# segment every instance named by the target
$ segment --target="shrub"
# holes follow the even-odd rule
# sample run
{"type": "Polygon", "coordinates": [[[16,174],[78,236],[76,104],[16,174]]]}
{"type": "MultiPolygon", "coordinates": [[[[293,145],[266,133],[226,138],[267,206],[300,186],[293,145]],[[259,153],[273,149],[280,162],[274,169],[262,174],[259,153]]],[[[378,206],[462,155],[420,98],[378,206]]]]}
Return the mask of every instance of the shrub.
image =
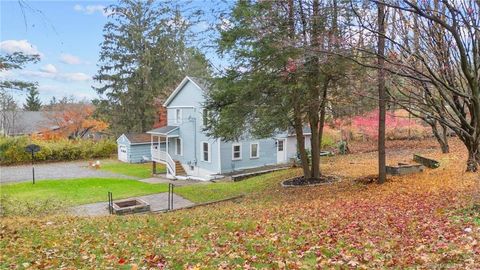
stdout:
{"type": "Polygon", "coordinates": [[[98,158],[107,158],[114,154],[117,147],[115,141],[111,140],[101,140],[97,141],[91,140],[76,140],[60,139],[53,141],[47,141],[24,136],[22,137],[4,137],[0,138],[0,164],[5,165],[21,164],[30,162],[31,158],[29,154],[25,152],[24,148],[29,144],[34,143],[39,145],[42,149],[34,155],[37,161],[67,161],[83,159],[98,158]]]}

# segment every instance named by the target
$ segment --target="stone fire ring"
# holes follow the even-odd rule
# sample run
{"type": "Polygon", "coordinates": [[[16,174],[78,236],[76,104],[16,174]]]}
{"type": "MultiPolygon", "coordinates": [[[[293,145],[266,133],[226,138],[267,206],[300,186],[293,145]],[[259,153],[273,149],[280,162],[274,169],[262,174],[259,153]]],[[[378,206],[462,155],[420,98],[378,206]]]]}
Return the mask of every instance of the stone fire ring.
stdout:
{"type": "Polygon", "coordinates": [[[115,201],[113,203],[113,210],[114,214],[120,215],[138,213],[145,212],[149,212],[150,210],[150,205],[145,201],[141,199],[137,198],[130,198],[132,199],[127,199],[115,201]]]}
{"type": "Polygon", "coordinates": [[[288,181],[298,178],[299,177],[295,177],[287,179],[281,182],[281,186],[285,188],[292,188],[311,187],[318,186],[329,185],[339,181],[341,179],[337,176],[331,175],[326,176],[331,179],[330,181],[326,182],[312,184],[298,185],[284,184],[288,181]]]}

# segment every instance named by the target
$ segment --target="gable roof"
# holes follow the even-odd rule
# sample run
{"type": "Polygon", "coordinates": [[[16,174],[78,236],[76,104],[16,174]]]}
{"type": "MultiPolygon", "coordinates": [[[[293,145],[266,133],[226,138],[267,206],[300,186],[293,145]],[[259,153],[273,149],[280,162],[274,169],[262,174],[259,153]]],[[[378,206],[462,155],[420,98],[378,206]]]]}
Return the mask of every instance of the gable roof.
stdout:
{"type": "Polygon", "coordinates": [[[9,129],[3,132],[8,132],[8,135],[21,135],[38,133],[45,130],[55,130],[60,128],[52,122],[49,117],[48,112],[40,111],[5,111],[5,117],[0,118],[0,130],[8,125],[13,122],[15,124],[10,124],[9,129]],[[5,120],[5,123],[2,122],[5,120]]]}
{"type": "Polygon", "coordinates": [[[187,76],[186,76],[172,93],[167,99],[164,103],[163,106],[168,106],[174,99],[178,94],[184,87],[186,83],[190,81],[203,91],[206,91],[208,88],[208,82],[204,79],[195,77],[187,76]]]}
{"type": "Polygon", "coordinates": [[[123,134],[130,142],[132,144],[150,143],[151,141],[151,135],[146,133],[127,133],[123,134]]]}

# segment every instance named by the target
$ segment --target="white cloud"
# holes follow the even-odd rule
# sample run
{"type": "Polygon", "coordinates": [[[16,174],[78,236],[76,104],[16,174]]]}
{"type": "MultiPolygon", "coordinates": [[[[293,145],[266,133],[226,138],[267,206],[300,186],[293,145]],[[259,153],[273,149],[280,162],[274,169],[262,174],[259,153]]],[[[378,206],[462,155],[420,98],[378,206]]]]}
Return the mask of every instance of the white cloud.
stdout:
{"type": "Polygon", "coordinates": [[[24,70],[20,71],[20,75],[23,77],[27,79],[31,79],[33,77],[50,79],[58,81],[65,81],[82,82],[89,81],[93,78],[92,77],[86,74],[81,72],[67,73],[62,73],[58,72],[55,67],[55,72],[50,72],[54,70],[53,69],[49,69],[45,66],[40,69],[40,71],[24,70]]]}
{"type": "Polygon", "coordinates": [[[38,50],[36,46],[30,43],[26,40],[7,40],[0,42],[0,51],[7,53],[22,52],[26,54],[30,54],[32,55],[37,54],[41,56],[42,56],[42,53],[38,50]]]}
{"type": "Polygon", "coordinates": [[[112,12],[111,10],[106,9],[106,7],[102,5],[88,5],[84,6],[79,4],[75,4],[73,8],[75,11],[83,13],[89,15],[93,14],[98,12],[104,16],[108,16],[113,13],[112,12]]]}
{"type": "Polygon", "coordinates": [[[88,86],[74,86],[73,90],[72,87],[73,86],[61,84],[42,84],[41,82],[38,88],[41,96],[46,100],[54,96],[58,98],[66,96],[73,96],[78,99],[87,99],[89,100],[97,97],[93,89],[88,86]]]}
{"type": "Polygon", "coordinates": [[[40,68],[40,71],[47,73],[53,74],[57,73],[57,71],[56,67],[52,64],[48,64],[40,68]]]}
{"type": "Polygon", "coordinates": [[[92,77],[84,73],[80,72],[75,72],[77,73],[67,73],[59,74],[58,78],[63,80],[70,81],[87,81],[92,79],[92,77]]]}
{"type": "Polygon", "coordinates": [[[84,63],[80,58],[71,54],[65,53],[60,55],[60,61],[66,64],[75,65],[81,64],[84,63]]]}

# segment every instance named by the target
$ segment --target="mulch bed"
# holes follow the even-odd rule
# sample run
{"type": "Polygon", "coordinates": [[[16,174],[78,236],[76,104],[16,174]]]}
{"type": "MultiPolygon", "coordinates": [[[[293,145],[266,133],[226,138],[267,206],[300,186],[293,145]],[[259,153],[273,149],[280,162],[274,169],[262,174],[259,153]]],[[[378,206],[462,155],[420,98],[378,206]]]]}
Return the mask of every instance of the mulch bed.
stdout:
{"type": "Polygon", "coordinates": [[[298,177],[297,177],[286,180],[281,183],[283,187],[293,187],[310,186],[314,186],[318,185],[329,184],[338,181],[338,178],[334,176],[322,176],[318,179],[306,178],[302,176],[298,177]]]}

